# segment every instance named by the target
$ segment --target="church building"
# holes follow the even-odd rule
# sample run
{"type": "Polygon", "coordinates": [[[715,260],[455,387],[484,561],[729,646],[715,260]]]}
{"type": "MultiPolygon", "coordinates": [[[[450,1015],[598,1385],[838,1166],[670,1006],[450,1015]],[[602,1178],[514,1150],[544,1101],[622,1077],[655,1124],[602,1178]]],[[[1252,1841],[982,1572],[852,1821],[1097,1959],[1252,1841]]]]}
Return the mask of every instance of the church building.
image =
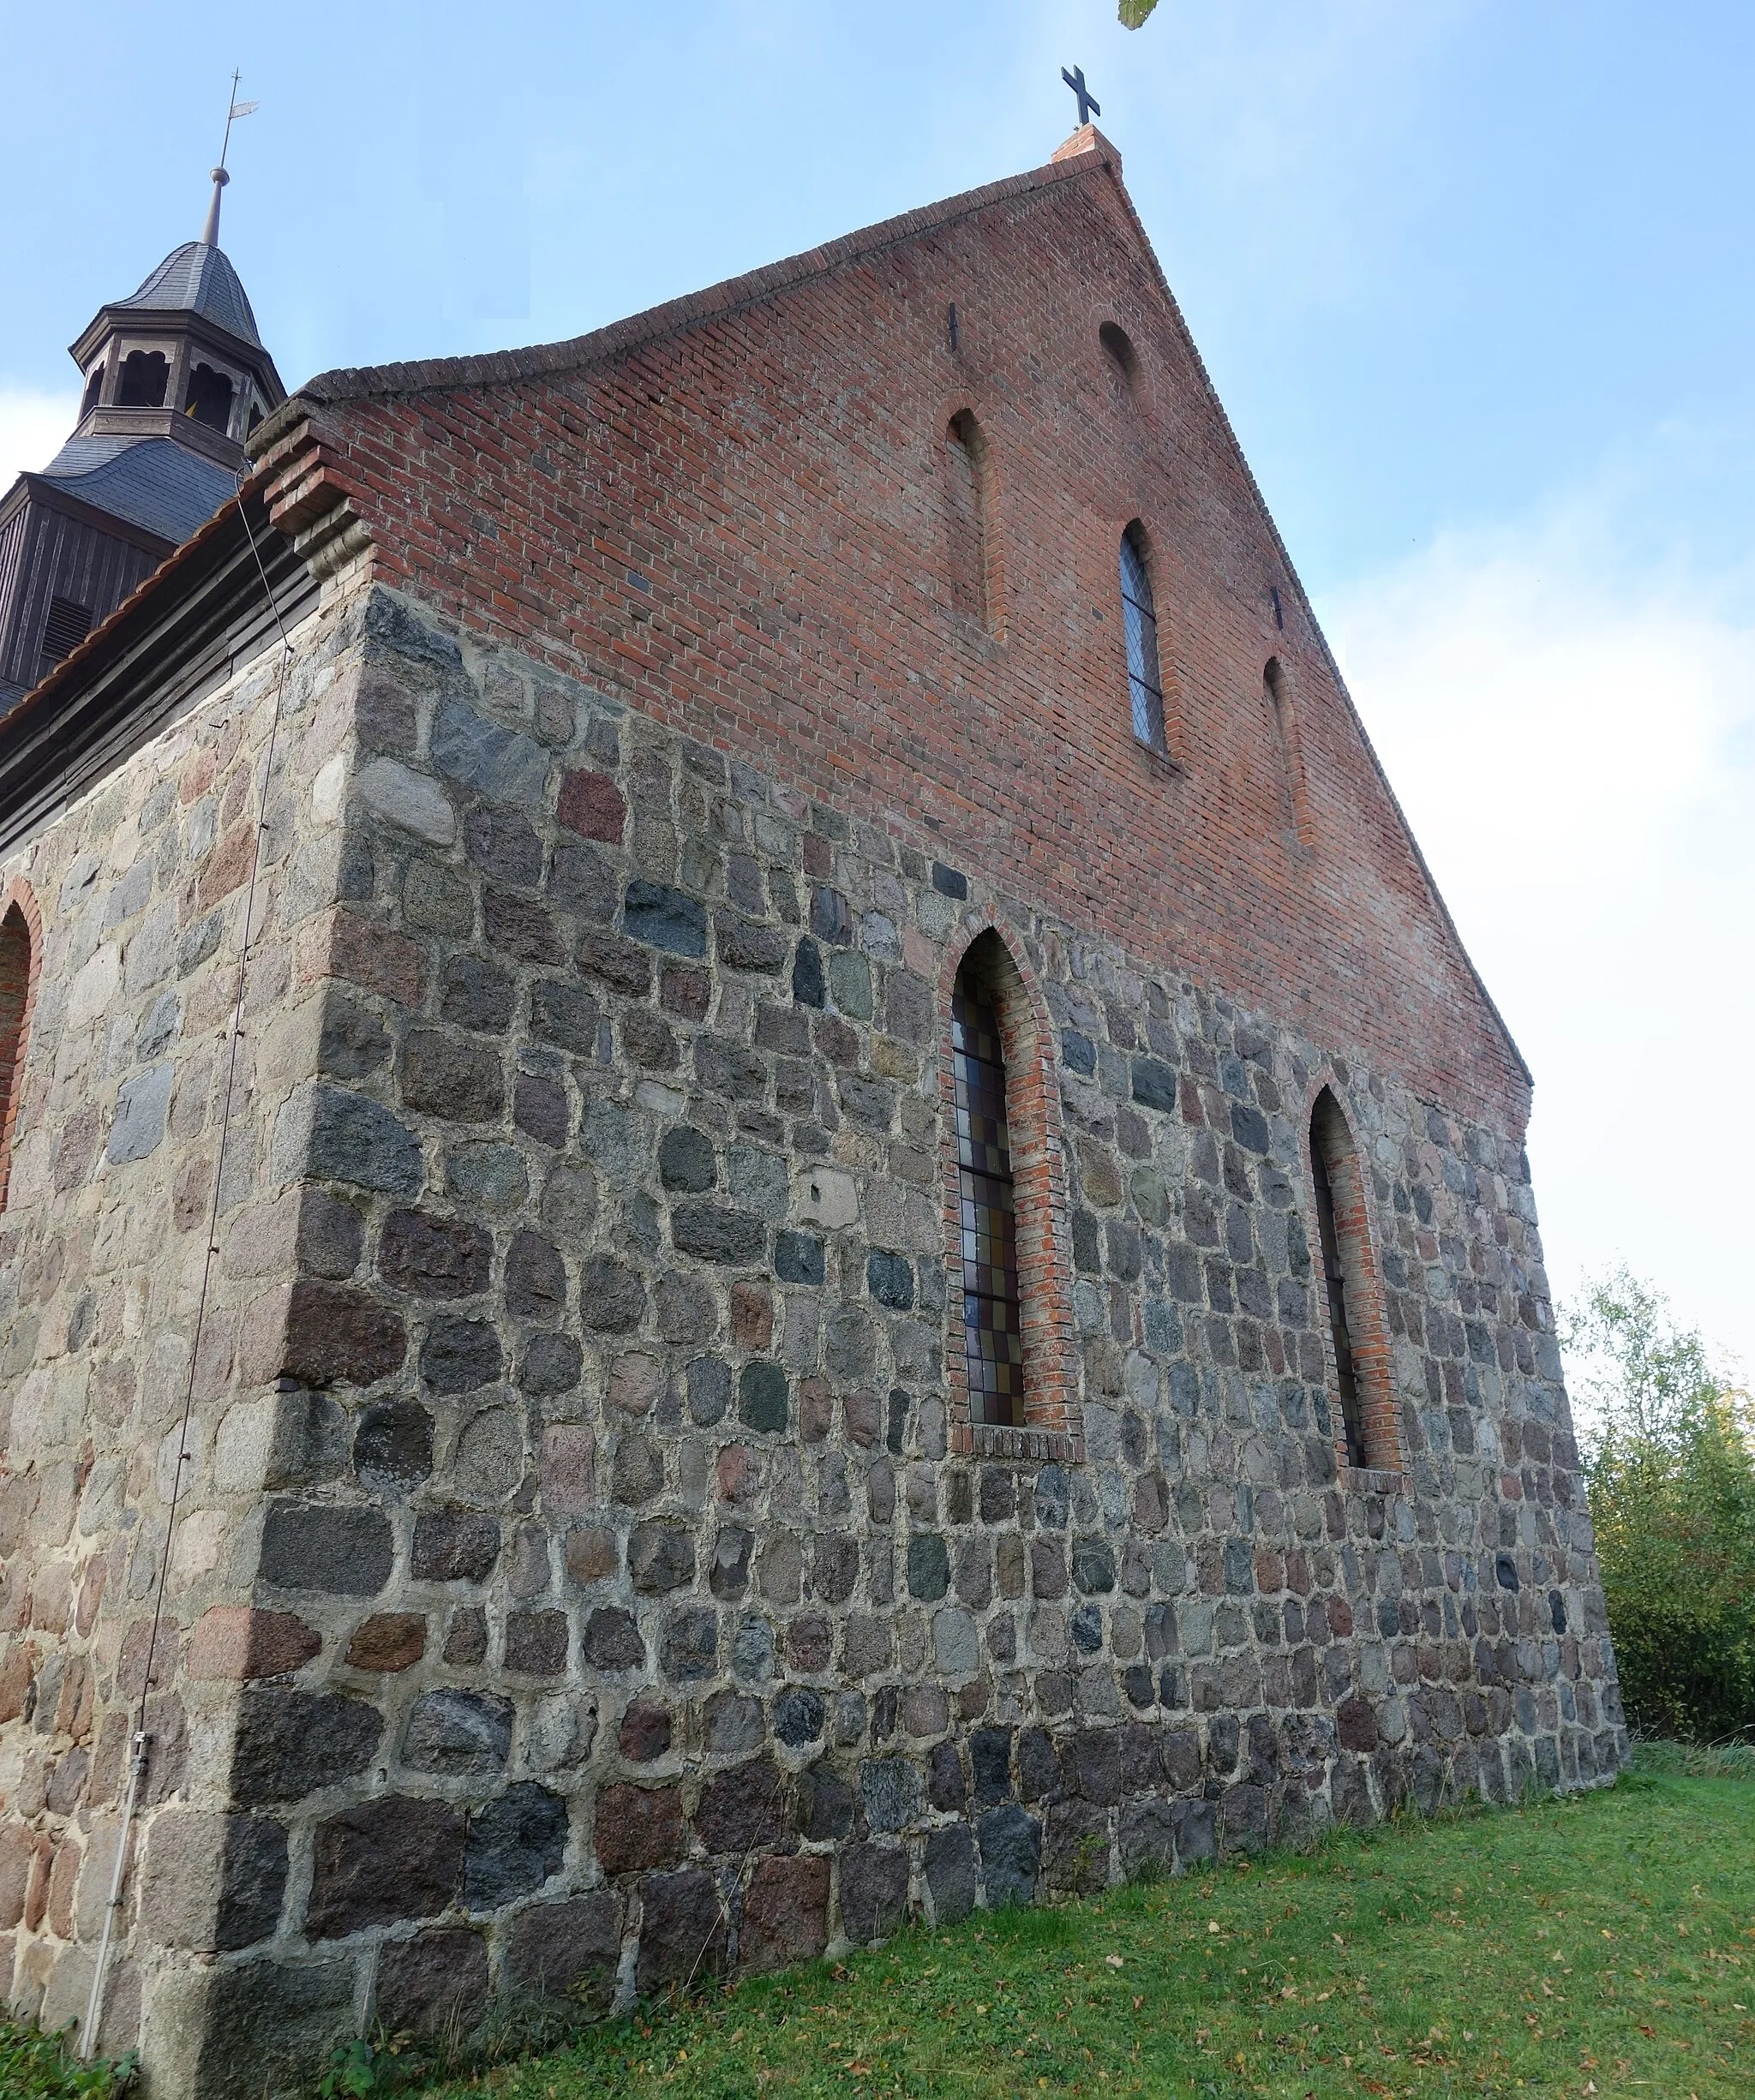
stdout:
{"type": "Polygon", "coordinates": [[[79,339],[89,404],[62,459],[8,500],[29,555],[30,591],[3,595],[13,706],[0,720],[0,1967],[15,2007],[141,2053],[153,2100],[295,2094],[356,2032],[471,2033],[495,2007],[578,2015],[1051,1892],[1085,1891],[1411,1806],[1606,1782],[1628,1753],[1524,1147],[1531,1078],[1464,948],[1358,718],[1100,133],[1085,126],[1042,166],[561,344],[320,375],[286,399],[213,240],[182,250],[79,339]]]}

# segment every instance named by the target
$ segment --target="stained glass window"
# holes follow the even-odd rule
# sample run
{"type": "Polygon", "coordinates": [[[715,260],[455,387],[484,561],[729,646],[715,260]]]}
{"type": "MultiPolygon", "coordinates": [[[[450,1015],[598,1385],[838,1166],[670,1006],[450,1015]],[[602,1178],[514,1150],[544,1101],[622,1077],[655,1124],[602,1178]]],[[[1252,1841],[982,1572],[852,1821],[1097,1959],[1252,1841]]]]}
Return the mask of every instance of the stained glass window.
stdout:
{"type": "Polygon", "coordinates": [[[1021,1426],[1024,1419],[1023,1355],[1014,1197],[1003,1057],[998,1011],[961,977],[951,1002],[965,1338],[972,1421],[1021,1426]]]}
{"type": "Polygon", "coordinates": [[[1139,527],[1134,524],[1123,535],[1120,551],[1120,581],[1134,733],[1140,740],[1161,751],[1165,747],[1164,708],[1155,611],[1139,527]]]}

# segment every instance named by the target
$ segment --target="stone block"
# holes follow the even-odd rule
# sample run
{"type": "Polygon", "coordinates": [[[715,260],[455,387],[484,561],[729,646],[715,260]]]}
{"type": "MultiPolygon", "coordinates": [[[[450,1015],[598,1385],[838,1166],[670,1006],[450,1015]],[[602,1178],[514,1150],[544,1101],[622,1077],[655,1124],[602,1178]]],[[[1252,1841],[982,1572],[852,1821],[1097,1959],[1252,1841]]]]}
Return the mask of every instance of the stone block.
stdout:
{"type": "Polygon", "coordinates": [[[839,1907],[842,1929],[855,1944],[867,1944],[887,1937],[899,1928],[907,1915],[909,1880],[908,1855],[901,1846],[859,1844],[846,1846],[838,1857],[839,1907]]]}
{"type": "Polygon", "coordinates": [[[511,1745],[512,1712],[511,1701],[499,1695],[446,1689],[427,1692],[414,1704],[404,1735],[401,1756],[410,1769],[451,1777],[493,1778],[505,1768],[511,1745]]]}
{"type": "Polygon", "coordinates": [[[620,1910],[614,1892],[602,1891],[562,1901],[535,1905],[518,1913],[506,1928],[502,1969],[506,1982],[514,1992],[536,1998],[553,1997],[596,2013],[607,2010],[613,1995],[620,1949],[620,1910]]]}
{"type": "Polygon", "coordinates": [[[759,1260],[765,1247],[766,1226],[759,1217],[721,1203],[698,1201],[676,1204],[671,1212],[672,1242],[680,1253],[720,1265],[745,1265],[759,1260]]]}
{"type": "Polygon", "coordinates": [[[788,1381],[783,1367],[770,1361],[758,1361],[745,1365],[739,1381],[739,1417],[745,1427],[760,1434],[784,1432],[789,1418],[788,1381]]]}
{"type": "Polygon", "coordinates": [[[1218,1858],[1215,1805],[1207,1800],[1180,1800],[1171,1804],[1177,1861],[1184,1868],[1218,1858]]]}
{"type": "Polygon", "coordinates": [[[1050,1887],[1075,1894],[1098,1894],[1109,1882],[1108,1816],[1104,1809],[1088,1801],[1073,1800],[1057,1804],[1049,1810],[1044,1858],[1045,1877],[1050,1887]]]}
{"type": "Polygon", "coordinates": [[[447,1802],[381,1796],[344,1810],[319,1824],[313,1838],[313,1881],[306,1913],[306,1932],[312,1939],[339,1938],[374,1926],[439,1915],[456,1899],[462,1883],[466,1818],[460,1809],[447,1802]]]}
{"type": "Polygon", "coordinates": [[[640,1929],[635,1976],[635,1989],[644,1997],[670,1983],[681,1983],[722,1972],[727,1963],[729,1947],[726,1914],[715,1876],[701,1869],[687,1869],[676,1873],[649,1876],[639,1884],[640,1929]]]}
{"type": "Polygon", "coordinates": [[[279,1178],[288,1180],[307,1175],[406,1199],[419,1193],[424,1172],[420,1146],[411,1132],[385,1107],[362,1095],[319,1084],[305,1088],[290,1102],[277,1122],[273,1155],[279,1178]]]}
{"type": "Polygon", "coordinates": [[[928,1836],[925,1855],[925,1875],[932,1905],[934,1921],[940,1925],[957,1923],[969,1917],[978,1899],[974,1836],[966,1823],[956,1823],[933,1830],[928,1836]]]}
{"type": "Polygon", "coordinates": [[[585,1622],[581,1638],[581,1659],[592,1668],[609,1672],[644,1667],[646,1658],[646,1646],[632,1612],[613,1606],[595,1610],[585,1622]]]}
{"type": "Polygon", "coordinates": [[[264,2091],[296,2092],[312,2088],[338,2043],[354,2032],[354,1965],[351,1959],[327,1959],[291,1965],[265,1959],[228,1967],[189,1971],[153,2001],[165,2047],[155,2053],[154,2075],[171,2091],[182,2086],[207,2100],[260,2100],[264,2091]]]}
{"type": "Polygon", "coordinates": [[[482,1935],[456,1927],[426,1928],[409,1940],[389,1941],[380,1951],[375,1982],[374,2015],[388,2033],[407,2032],[428,2037],[467,2035],[477,2025],[486,2008],[488,1980],[487,1944],[482,1935]]]}
{"type": "Polygon", "coordinates": [[[1117,1839],[1123,1874],[1129,1880],[1152,1879],[1172,1872],[1177,1864],[1176,1823],[1172,1805],[1159,1798],[1147,1797],[1124,1803],[1118,1819],[1117,1839]]]}
{"type": "Polygon", "coordinates": [[[600,773],[582,770],[568,772],[563,777],[557,808],[558,822],[581,837],[618,846],[622,844],[626,821],[626,801],[612,779],[600,773]]]}
{"type": "Polygon", "coordinates": [[[145,1931],[159,1944],[204,1953],[240,1951],[271,1935],[278,1925],[288,1876],[288,1838],[284,1826],[271,1817],[167,1809],[154,1818],[150,1826],[140,1892],[141,1920],[145,1931]]]}
{"type": "Polygon", "coordinates": [[[509,1672],[532,1676],[557,1676],[566,1672],[569,1634],[567,1615],[560,1609],[510,1613],[506,1622],[505,1666],[509,1672]]]}
{"type": "Polygon", "coordinates": [[[344,1659],[350,1667],[372,1672],[398,1673],[419,1661],[426,1650],[427,1621],[423,1614],[407,1612],[376,1613],[362,1623],[350,1639],[344,1659]]]}
{"type": "Polygon", "coordinates": [[[740,1965],[758,1974],[816,1957],[827,1944],[830,1871],[829,1858],[819,1857],[764,1859],[757,1865],[744,1897],[739,1941],[740,1965]]]}
{"type": "Polygon", "coordinates": [[[441,1509],[421,1512],[414,1529],[410,1571],[416,1580],[482,1582],[490,1573],[500,1553],[501,1537],[500,1523],[490,1516],[471,1511],[441,1509]]]}
{"type": "Polygon", "coordinates": [[[364,1597],[379,1594],[389,1578],[392,1552],[392,1531],[384,1513],[377,1509],[279,1500],[270,1505],[264,1528],[259,1571],[261,1580],[283,1588],[364,1597]]]}
{"type": "Polygon", "coordinates": [[[624,928],[630,937],[649,946],[689,959],[699,960],[706,954],[706,919],[704,907],[695,900],[663,884],[641,880],[628,884],[624,906],[624,928]]]}
{"type": "Polygon", "coordinates": [[[471,1817],[466,1842],[463,1896],[467,1909],[489,1912],[539,1888],[562,1868],[568,1835],[568,1812],[565,1799],[535,1782],[512,1786],[471,1817]]]}
{"type": "Polygon", "coordinates": [[[989,1906],[997,1907],[1009,1902],[1033,1903],[1041,1868],[1042,1835],[1040,1822],[1015,1804],[1003,1804],[988,1810],[978,1819],[977,1830],[985,1897],[989,1906]]]}
{"type": "Polygon", "coordinates": [[[918,1768],[907,1757],[867,1758],[859,1768],[860,1791],[870,1827],[873,1831],[898,1832],[908,1828],[920,1816],[922,1806],[921,1778],[918,1768]]]}
{"type": "Polygon", "coordinates": [[[379,1403],[362,1414],[353,1445],[354,1471],[368,1487],[404,1493],[428,1478],[433,1469],[434,1424],[428,1409],[410,1399],[379,1403]]]}
{"type": "Polygon", "coordinates": [[[623,1333],[639,1325],[646,1307],[646,1286],[637,1271],[609,1254],[599,1254],[588,1258],[580,1267],[580,1317],[588,1328],[600,1333],[623,1333]]]}
{"type": "Polygon", "coordinates": [[[639,1697],[630,1705],[621,1720],[617,1738],[620,1755],[630,1763],[641,1764],[651,1763],[667,1754],[672,1742],[672,1721],[668,1710],[655,1701],[639,1697]]]}
{"type": "Polygon", "coordinates": [[[390,1288],[418,1298],[445,1300],[476,1295],[488,1288],[492,1247],[488,1233],[466,1219],[410,1210],[392,1212],[381,1231],[378,1252],[379,1271],[390,1288]]]}
{"type": "Polygon", "coordinates": [[[322,1637],[294,1613],[249,1606],[211,1606],[197,1623],[189,1646],[187,1668],[191,1678],[242,1681],[267,1678],[296,1672],[321,1652],[322,1637]]]}
{"type": "Polygon", "coordinates": [[[411,1032],[403,1047],[400,1082],[404,1106],[455,1123],[498,1122],[504,1114],[506,1098],[501,1056],[496,1049],[434,1030],[411,1032]]]}
{"type": "Polygon", "coordinates": [[[651,1521],[636,1525],[628,1543],[628,1570],[636,1590],[644,1594],[662,1594],[692,1583],[695,1572],[694,1536],[687,1527],[668,1521],[651,1521]]]}
{"type": "Polygon", "coordinates": [[[272,1373],[313,1385],[343,1384],[368,1386],[399,1369],[407,1352],[406,1331],[399,1313],[368,1291],[338,1283],[305,1279],[292,1285],[287,1295],[285,1323],[279,1339],[279,1358],[272,1373]]]}
{"type": "Polygon", "coordinates": [[[504,1367],[504,1355],[498,1331],[491,1322],[441,1314],[431,1320],[420,1356],[421,1376],[429,1390],[440,1394],[458,1394],[475,1391],[498,1379],[504,1367]]]}
{"type": "Polygon", "coordinates": [[[681,1790],[674,1786],[654,1788],[623,1784],[602,1787],[597,1795],[594,1821],[595,1846],[599,1864],[607,1876],[671,1865],[681,1858],[684,1843],[684,1821],[681,1790]]]}
{"type": "Polygon", "coordinates": [[[239,1702],[230,1777],[233,1798],[243,1806],[296,1801],[320,1787],[344,1784],[365,1770],[377,1752],[383,1732],[383,1715],[368,1702],[338,1695],[260,1686],[245,1690],[239,1702]]]}
{"type": "Polygon", "coordinates": [[[778,1843],[785,1827],[785,1780],[770,1758],[758,1757],[716,1774],[704,1786],[694,1818],[697,1834],[708,1853],[741,1853],[778,1843]]]}

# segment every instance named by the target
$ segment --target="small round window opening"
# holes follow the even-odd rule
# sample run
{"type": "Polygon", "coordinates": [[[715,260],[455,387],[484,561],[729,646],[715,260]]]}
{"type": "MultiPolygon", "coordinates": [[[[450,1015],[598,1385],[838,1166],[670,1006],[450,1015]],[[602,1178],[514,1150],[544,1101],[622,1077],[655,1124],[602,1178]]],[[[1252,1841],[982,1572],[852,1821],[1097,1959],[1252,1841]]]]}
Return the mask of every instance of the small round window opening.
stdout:
{"type": "Polygon", "coordinates": [[[1099,327],[1099,342],[1112,370],[1126,387],[1132,389],[1137,382],[1140,369],[1138,355],[1129,335],[1115,322],[1106,321],[1099,327]]]}

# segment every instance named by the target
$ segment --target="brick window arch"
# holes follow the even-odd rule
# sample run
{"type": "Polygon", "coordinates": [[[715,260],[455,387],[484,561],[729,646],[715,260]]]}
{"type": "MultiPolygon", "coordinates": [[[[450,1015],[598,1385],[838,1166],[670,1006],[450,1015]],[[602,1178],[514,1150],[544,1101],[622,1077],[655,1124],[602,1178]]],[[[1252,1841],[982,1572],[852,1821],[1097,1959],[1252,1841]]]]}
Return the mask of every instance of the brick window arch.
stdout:
{"type": "Polygon", "coordinates": [[[998,632],[998,589],[991,530],[991,460],[985,436],[973,410],[964,408],[951,416],[945,435],[949,561],[952,601],[958,613],[990,633],[998,632]]]}
{"type": "Polygon", "coordinates": [[[1137,740],[1162,755],[1167,753],[1165,702],[1157,619],[1144,526],[1136,518],[1127,526],[1121,537],[1119,557],[1120,589],[1133,731],[1137,740]]]}
{"type": "Polygon", "coordinates": [[[33,896],[22,883],[14,882],[0,898],[0,1211],[5,1208],[13,1145],[19,1122],[29,1025],[40,960],[40,923],[33,896]]]}
{"type": "Polygon", "coordinates": [[[953,1441],[957,1449],[1025,1457],[1075,1458],[1081,1455],[1078,1410],[1071,1374],[1065,1193],[1058,1127],[1058,1089],[1047,1016],[1003,936],[990,925],[948,960],[942,985],[945,1023],[940,1086],[944,1110],[945,1209],[950,1284],[946,1356],[953,1441]]]}
{"type": "Polygon", "coordinates": [[[1337,1449],[1347,1464],[1398,1471],[1400,1456],[1381,1286],[1370,1235],[1364,1175],[1345,1113],[1331,1089],[1323,1087],[1313,1104],[1309,1129],[1310,1164],[1319,1242],[1318,1313],[1323,1325],[1331,1402],[1335,1404],[1337,1449]]]}

